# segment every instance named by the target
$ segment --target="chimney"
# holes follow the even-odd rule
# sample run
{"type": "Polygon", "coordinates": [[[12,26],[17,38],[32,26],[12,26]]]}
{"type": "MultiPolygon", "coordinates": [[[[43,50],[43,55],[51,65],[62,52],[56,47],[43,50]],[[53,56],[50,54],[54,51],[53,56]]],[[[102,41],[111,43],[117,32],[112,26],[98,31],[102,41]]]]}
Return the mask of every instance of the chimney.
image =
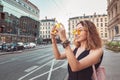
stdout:
{"type": "Polygon", "coordinates": [[[95,11],[94,16],[96,16],[96,12],[95,11]]]}
{"type": "Polygon", "coordinates": [[[83,17],[85,17],[85,13],[84,12],[83,17]]]}
{"type": "Polygon", "coordinates": [[[47,16],[45,16],[46,21],[47,20],[47,16]]]}

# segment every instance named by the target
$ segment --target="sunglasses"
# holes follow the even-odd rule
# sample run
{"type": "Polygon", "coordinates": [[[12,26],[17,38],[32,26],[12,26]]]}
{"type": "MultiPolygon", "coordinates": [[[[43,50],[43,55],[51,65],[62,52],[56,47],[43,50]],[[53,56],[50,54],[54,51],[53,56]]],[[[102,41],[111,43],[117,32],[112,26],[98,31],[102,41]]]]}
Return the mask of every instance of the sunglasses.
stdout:
{"type": "Polygon", "coordinates": [[[75,35],[80,35],[81,31],[82,30],[75,30],[77,29],[73,30],[72,34],[75,35]]]}
{"type": "Polygon", "coordinates": [[[74,29],[72,33],[74,35],[81,35],[79,34],[83,31],[87,31],[86,30],[78,29],[74,29]]]}

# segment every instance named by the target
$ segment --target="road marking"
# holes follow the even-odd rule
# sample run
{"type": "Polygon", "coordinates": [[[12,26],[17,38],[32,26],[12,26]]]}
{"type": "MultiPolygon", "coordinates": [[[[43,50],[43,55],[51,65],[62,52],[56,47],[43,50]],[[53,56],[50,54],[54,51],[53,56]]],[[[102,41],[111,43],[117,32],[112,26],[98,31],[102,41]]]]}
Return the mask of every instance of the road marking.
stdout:
{"type": "Polygon", "coordinates": [[[40,66],[33,66],[25,70],[25,72],[29,72],[37,68],[38,67],[40,66]]]}
{"type": "MultiPolygon", "coordinates": [[[[34,80],[50,72],[51,71],[46,71],[48,72],[45,72],[42,74],[36,76],[28,80],[34,80]]],[[[65,66],[66,64],[66,60],[62,65],[51,70],[54,71],[60,68],[65,66]]]]}
{"type": "Polygon", "coordinates": [[[51,66],[49,73],[47,80],[50,80],[53,67],[55,59],[53,59],[51,66]]]}
{"type": "Polygon", "coordinates": [[[22,80],[23,79],[29,75],[42,68],[51,62],[52,60],[48,62],[34,70],[24,76],[21,77],[17,80],[22,80]]]}

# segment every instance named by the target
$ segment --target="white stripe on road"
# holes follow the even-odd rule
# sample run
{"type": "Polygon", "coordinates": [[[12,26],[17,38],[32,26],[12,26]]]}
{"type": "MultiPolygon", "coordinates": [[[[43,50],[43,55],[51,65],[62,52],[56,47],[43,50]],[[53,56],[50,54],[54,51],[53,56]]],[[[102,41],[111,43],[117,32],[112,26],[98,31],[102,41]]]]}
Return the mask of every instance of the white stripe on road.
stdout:
{"type": "Polygon", "coordinates": [[[37,68],[38,67],[40,66],[33,66],[25,70],[25,72],[29,72],[37,68]]]}
{"type": "MultiPolygon", "coordinates": [[[[44,73],[34,77],[28,80],[34,80],[50,72],[51,71],[48,71],[44,73]]],[[[63,65],[60,66],[53,69],[51,70],[54,71],[60,68],[65,66],[66,64],[66,60],[63,64],[63,65]]]]}
{"type": "Polygon", "coordinates": [[[49,73],[47,80],[50,80],[53,67],[54,63],[55,60],[53,59],[51,66],[49,73]]]}
{"type": "Polygon", "coordinates": [[[34,70],[24,76],[23,76],[17,80],[22,80],[23,79],[29,75],[42,68],[51,62],[52,60],[48,62],[34,70]]]}

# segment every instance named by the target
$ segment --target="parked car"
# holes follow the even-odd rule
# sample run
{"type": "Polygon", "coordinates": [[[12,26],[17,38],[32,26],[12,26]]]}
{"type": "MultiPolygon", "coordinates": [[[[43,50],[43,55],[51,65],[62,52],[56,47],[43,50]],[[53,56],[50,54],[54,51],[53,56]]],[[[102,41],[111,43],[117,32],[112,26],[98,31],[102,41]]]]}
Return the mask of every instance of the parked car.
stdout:
{"type": "Polygon", "coordinates": [[[29,49],[30,48],[30,44],[28,43],[24,43],[24,47],[25,49],[29,49]]]}
{"type": "Polygon", "coordinates": [[[14,42],[16,43],[11,43],[11,47],[13,51],[22,50],[24,49],[24,45],[23,42],[14,42]]]}
{"type": "Polygon", "coordinates": [[[11,44],[9,43],[3,43],[1,46],[2,51],[8,51],[6,52],[11,51],[11,44]]]}
{"type": "Polygon", "coordinates": [[[31,48],[37,47],[36,46],[36,44],[32,42],[29,43],[30,47],[31,48]]]}
{"type": "Polygon", "coordinates": [[[2,50],[2,45],[0,45],[0,50],[2,50]]]}

